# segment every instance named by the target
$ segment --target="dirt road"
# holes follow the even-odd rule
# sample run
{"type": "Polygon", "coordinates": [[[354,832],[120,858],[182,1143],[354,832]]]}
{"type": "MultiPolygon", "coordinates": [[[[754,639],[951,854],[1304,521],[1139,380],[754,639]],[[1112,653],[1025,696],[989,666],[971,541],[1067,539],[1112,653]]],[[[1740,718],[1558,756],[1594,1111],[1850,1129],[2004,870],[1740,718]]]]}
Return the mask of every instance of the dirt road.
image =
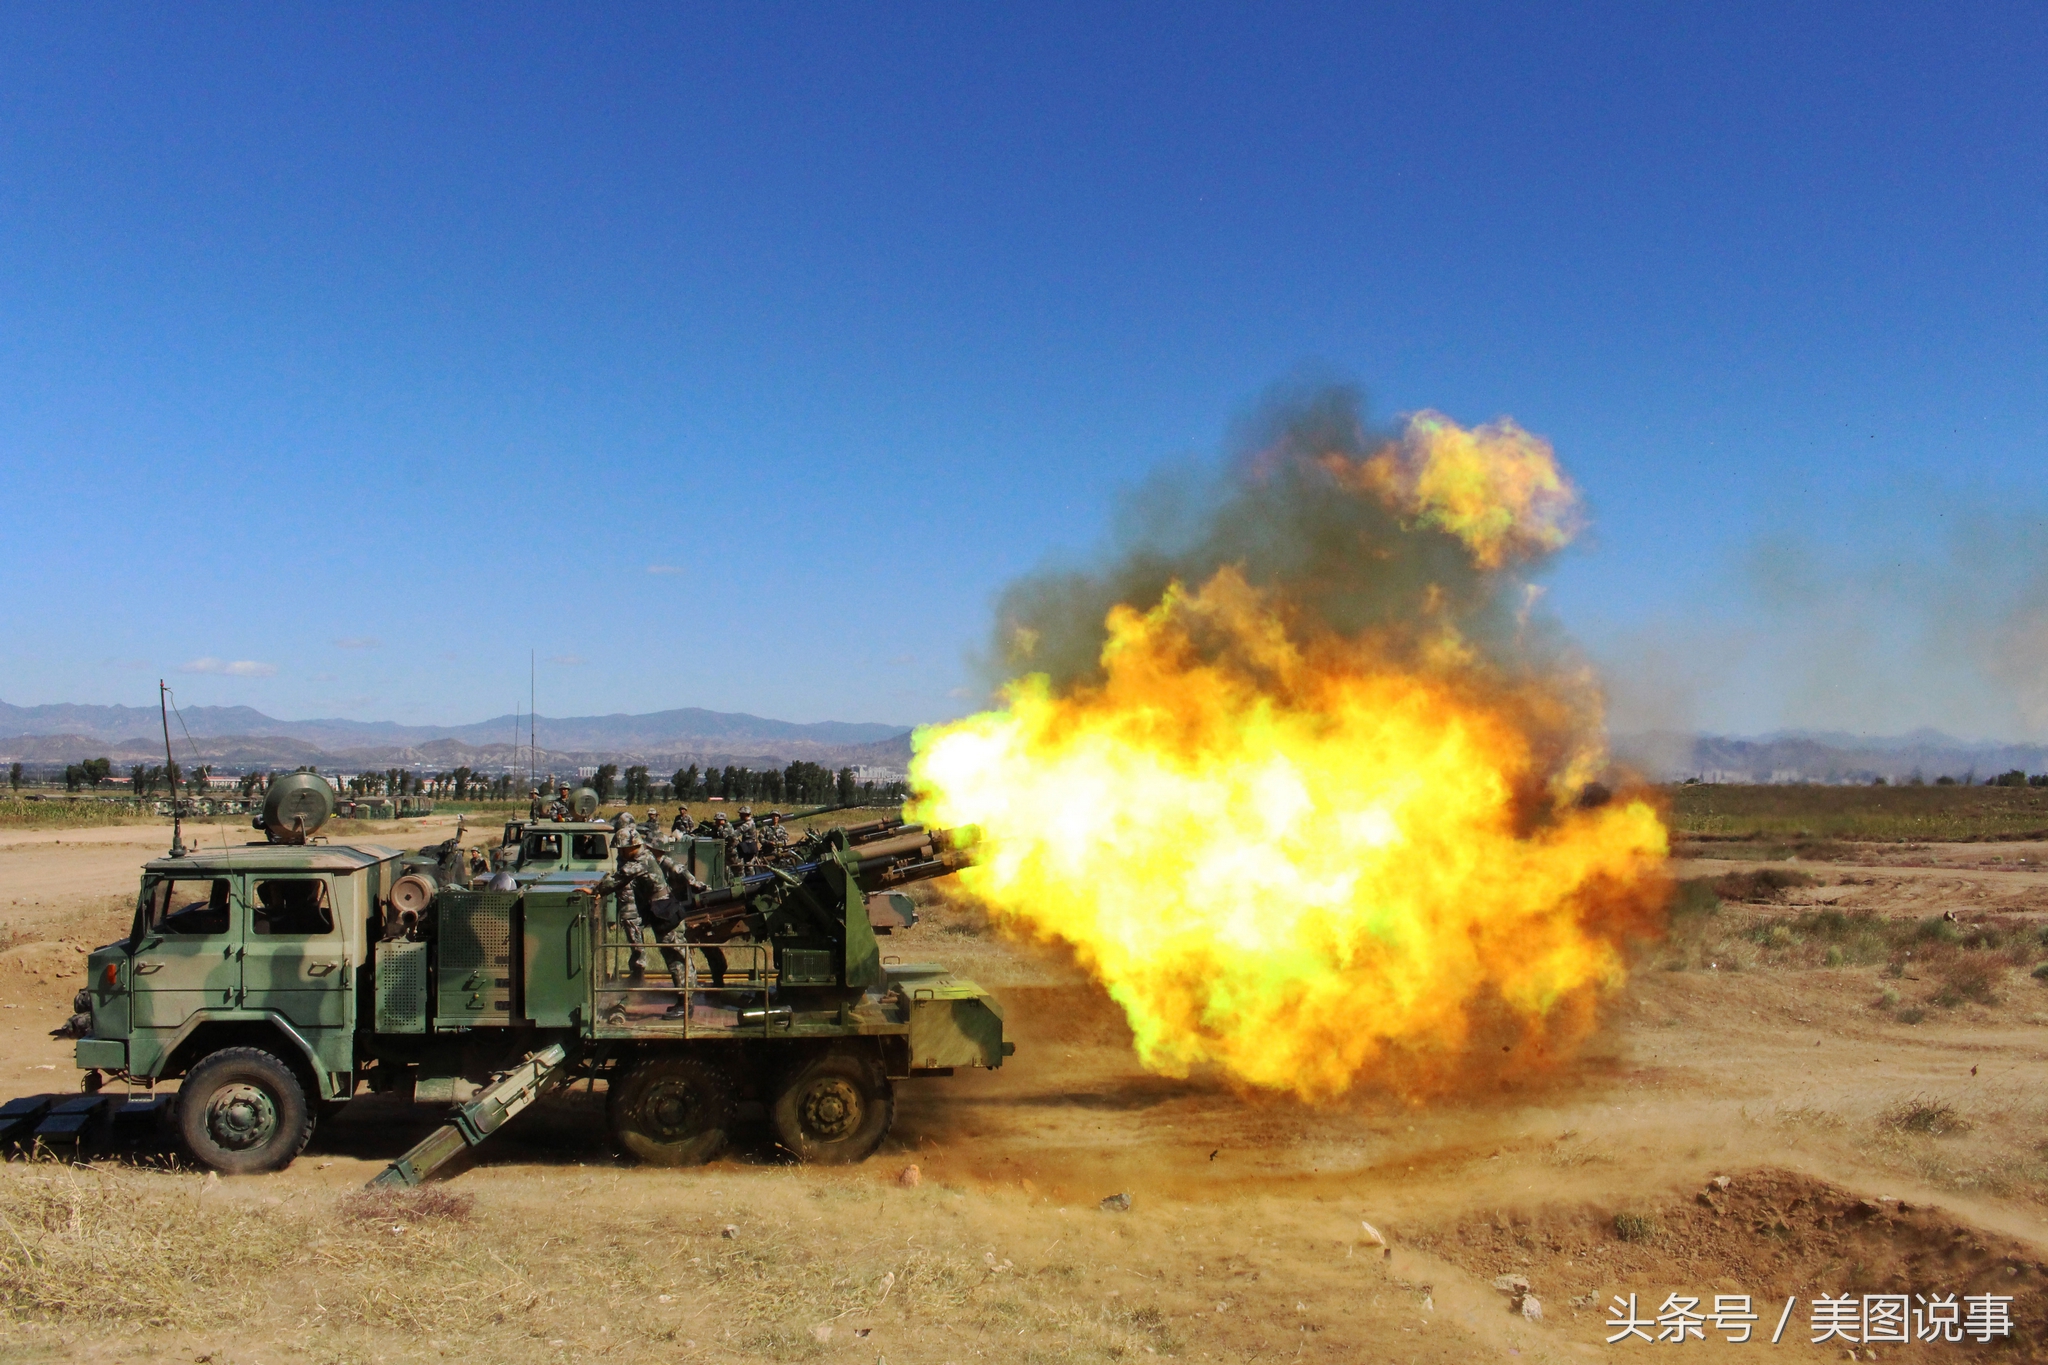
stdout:
{"type": "MultiPolygon", "coordinates": [[[[1739,1348],[1795,1359],[2042,1359],[2048,1296],[2048,995],[2013,946],[2048,919],[2047,848],[1927,847],[1913,867],[1886,851],[1827,866],[1771,904],[1723,906],[1696,932],[1700,964],[1647,950],[1604,1028],[1572,1064],[1550,1071],[1489,1068],[1484,1086],[1454,1102],[1415,1107],[1381,1093],[1315,1109],[1221,1083],[1144,1074],[1117,1011],[1074,970],[1034,949],[996,943],[970,913],[941,903],[886,950],[907,960],[945,960],[997,991],[1018,1052],[997,1072],[904,1083],[892,1140],[867,1165],[839,1171],[781,1166],[760,1141],[701,1171],[647,1171],[612,1156],[598,1121],[602,1092],[548,1102],[501,1136],[480,1165],[440,1188],[475,1201],[438,1219],[431,1209],[361,1209],[344,1198],[434,1121],[426,1114],[360,1100],[280,1176],[212,1185],[194,1176],[9,1166],[12,1225],[59,1196],[149,1218],[202,1200],[282,1238],[267,1278],[222,1245],[206,1289],[153,1310],[68,1308],[16,1289],[8,1356],[229,1361],[437,1358],[479,1342],[501,1359],[1536,1361],[1635,1356],[1663,1345],[1608,1342],[1615,1296],[1634,1295],[1649,1335],[1668,1296],[1749,1295],[1766,1339],[1789,1295],[1797,1298],[1780,1342],[1739,1348]],[[1886,963],[1814,965],[1819,929],[1793,930],[1828,909],[1859,924],[1996,917],[2003,954],[1990,1001],[1927,1004],[1917,1022],[1900,1022],[1936,984],[1886,963]],[[2014,1336],[1989,1344],[1812,1344],[1818,1295],[1907,1293],[2010,1297],[2014,1336]],[[1522,1275],[1541,1318],[1516,1313],[1495,1277],[1522,1275]],[[1129,1211],[1103,1211],[1105,1196],[1129,1194],[1129,1211]]],[[[0,1078],[20,1089],[71,1083],[67,1046],[43,1037],[79,980],[75,947],[119,936],[137,858],[155,850],[155,830],[0,837],[1,896],[18,942],[0,956],[0,1078]]],[[[159,1256],[190,1220],[165,1213],[159,1256]]],[[[389,841],[414,847],[443,833],[430,825],[389,841]]],[[[1681,864],[1684,877],[1756,865],[1681,864]]]]}

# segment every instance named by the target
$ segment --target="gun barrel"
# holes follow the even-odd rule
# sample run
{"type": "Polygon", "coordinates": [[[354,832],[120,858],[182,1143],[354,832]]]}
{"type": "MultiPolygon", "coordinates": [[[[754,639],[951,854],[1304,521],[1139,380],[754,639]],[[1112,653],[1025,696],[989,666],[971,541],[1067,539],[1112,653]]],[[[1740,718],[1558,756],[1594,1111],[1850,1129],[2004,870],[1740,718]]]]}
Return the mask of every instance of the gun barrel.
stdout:
{"type": "Polygon", "coordinates": [[[923,826],[908,824],[901,816],[882,818],[860,824],[842,827],[850,843],[859,843],[900,833],[909,833],[921,830],[923,826]]]}

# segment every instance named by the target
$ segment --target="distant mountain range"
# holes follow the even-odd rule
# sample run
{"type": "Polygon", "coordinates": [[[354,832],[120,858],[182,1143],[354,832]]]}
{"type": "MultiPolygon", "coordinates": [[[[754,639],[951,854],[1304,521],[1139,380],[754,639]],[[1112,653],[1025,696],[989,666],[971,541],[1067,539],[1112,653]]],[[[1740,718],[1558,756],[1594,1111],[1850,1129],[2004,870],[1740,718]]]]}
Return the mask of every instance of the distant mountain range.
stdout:
{"type": "MultiPolygon", "coordinates": [[[[640,715],[538,718],[539,767],[560,769],[604,762],[762,767],[800,761],[900,770],[909,762],[909,729],[885,724],[836,722],[796,723],[693,707],[640,715]]],[[[197,759],[222,768],[314,766],[473,768],[486,771],[525,767],[528,718],[509,715],[457,726],[421,726],[333,719],[282,721],[248,707],[195,707],[172,719],[173,750],[181,762],[197,759]]],[[[144,707],[75,705],[15,706],[0,701],[0,760],[55,765],[103,755],[122,763],[162,761],[160,713],[144,707]]]]}
{"type": "Polygon", "coordinates": [[[1729,783],[1868,783],[1881,776],[1894,783],[1917,777],[1930,782],[1941,776],[1980,781],[2018,768],[2031,774],[2048,772],[2048,745],[1963,740],[1928,728],[1898,736],[1879,737],[1820,731],[1788,731],[1748,738],[1658,732],[1614,736],[1610,744],[1617,759],[1659,780],[1681,781],[1687,778],[1729,783]]]}

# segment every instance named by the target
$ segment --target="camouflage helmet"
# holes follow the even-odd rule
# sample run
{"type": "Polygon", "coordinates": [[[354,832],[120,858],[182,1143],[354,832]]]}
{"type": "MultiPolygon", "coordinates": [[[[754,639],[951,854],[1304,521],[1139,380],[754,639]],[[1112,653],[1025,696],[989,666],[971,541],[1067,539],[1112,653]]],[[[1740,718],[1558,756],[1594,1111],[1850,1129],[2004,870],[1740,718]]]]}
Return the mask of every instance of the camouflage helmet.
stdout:
{"type": "Polygon", "coordinates": [[[746,805],[739,806],[739,814],[744,817],[750,817],[752,814],[751,807],[746,805]]]}
{"type": "Polygon", "coordinates": [[[637,826],[628,825],[620,836],[620,848],[630,850],[643,847],[643,838],[637,826]]]}

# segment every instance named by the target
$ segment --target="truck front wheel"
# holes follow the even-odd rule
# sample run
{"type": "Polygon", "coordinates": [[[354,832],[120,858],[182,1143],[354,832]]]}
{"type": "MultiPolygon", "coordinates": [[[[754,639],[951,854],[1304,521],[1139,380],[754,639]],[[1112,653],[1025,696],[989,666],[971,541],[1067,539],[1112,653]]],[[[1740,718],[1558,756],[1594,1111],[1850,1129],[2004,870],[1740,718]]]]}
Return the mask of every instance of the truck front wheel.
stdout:
{"type": "Polygon", "coordinates": [[[885,1074],[874,1059],[843,1051],[826,1052],[797,1067],[786,1080],[769,1111],[777,1142],[800,1161],[813,1164],[846,1164],[864,1160],[881,1144],[893,1120],[893,1094],[885,1074]]]}
{"type": "Polygon", "coordinates": [[[667,1166],[699,1165],[712,1160],[724,1147],[734,1121],[735,1103],[732,1085],[722,1070],[696,1057],[654,1057],[635,1064],[609,1086],[608,1117],[615,1138],[626,1152],[649,1164],[667,1166]]]}
{"type": "Polygon", "coordinates": [[[286,1064],[266,1050],[237,1046],[212,1053],[190,1069],[179,1089],[176,1120],[181,1143],[196,1162],[225,1174],[251,1174],[278,1170],[288,1165],[305,1146],[313,1130],[313,1118],[302,1086],[286,1064]]]}

